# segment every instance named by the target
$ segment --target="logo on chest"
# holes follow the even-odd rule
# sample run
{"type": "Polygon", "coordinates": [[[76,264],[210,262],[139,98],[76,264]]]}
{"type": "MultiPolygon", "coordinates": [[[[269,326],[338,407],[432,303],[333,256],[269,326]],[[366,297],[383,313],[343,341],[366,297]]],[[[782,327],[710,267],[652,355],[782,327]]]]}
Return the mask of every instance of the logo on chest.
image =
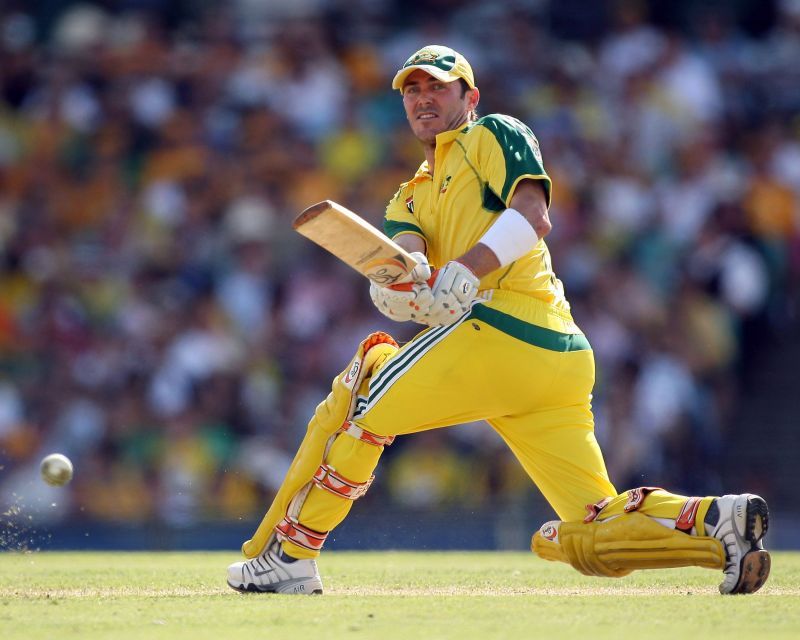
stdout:
{"type": "Polygon", "coordinates": [[[442,185],[440,189],[440,194],[444,194],[447,190],[451,181],[452,177],[453,176],[449,175],[447,176],[446,176],[442,183],[442,185]]]}
{"type": "Polygon", "coordinates": [[[406,199],[405,204],[409,212],[413,214],[414,212],[414,204],[413,195],[406,199]]]}

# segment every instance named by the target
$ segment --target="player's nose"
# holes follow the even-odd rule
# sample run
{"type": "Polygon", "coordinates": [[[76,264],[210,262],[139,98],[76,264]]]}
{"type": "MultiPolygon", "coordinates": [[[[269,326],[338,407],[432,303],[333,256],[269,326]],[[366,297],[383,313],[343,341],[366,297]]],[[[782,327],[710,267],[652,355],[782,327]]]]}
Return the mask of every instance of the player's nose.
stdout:
{"type": "Polygon", "coordinates": [[[417,103],[418,107],[425,107],[433,104],[434,100],[433,93],[426,90],[424,90],[419,93],[417,103]]]}

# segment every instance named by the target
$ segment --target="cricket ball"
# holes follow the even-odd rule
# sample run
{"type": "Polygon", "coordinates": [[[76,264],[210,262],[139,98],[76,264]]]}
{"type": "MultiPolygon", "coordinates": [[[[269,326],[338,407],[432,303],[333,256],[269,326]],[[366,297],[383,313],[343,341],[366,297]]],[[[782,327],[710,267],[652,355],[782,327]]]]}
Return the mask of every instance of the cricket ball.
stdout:
{"type": "Polygon", "coordinates": [[[72,479],[73,473],[73,466],[71,461],[64,454],[54,453],[43,458],[40,465],[41,476],[46,483],[53,486],[62,486],[68,483],[72,479]]]}

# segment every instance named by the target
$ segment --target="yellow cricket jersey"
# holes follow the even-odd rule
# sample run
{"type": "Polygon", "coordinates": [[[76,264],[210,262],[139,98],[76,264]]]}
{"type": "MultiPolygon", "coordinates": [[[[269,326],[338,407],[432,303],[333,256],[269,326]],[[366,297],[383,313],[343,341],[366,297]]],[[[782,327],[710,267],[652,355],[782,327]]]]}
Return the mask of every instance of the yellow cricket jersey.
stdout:
{"type": "MultiPolygon", "coordinates": [[[[423,162],[413,179],[403,184],[388,205],[384,222],[384,231],[391,239],[405,233],[419,234],[426,242],[428,259],[432,265],[440,266],[461,256],[476,244],[494,222],[497,216],[508,207],[520,181],[527,178],[542,181],[550,205],[551,181],[544,169],[538,142],[530,129],[516,118],[492,113],[460,129],[441,133],[436,137],[435,170],[433,176],[429,171],[427,161],[423,162]]],[[[561,282],[554,276],[547,244],[542,239],[529,253],[512,263],[484,276],[480,284],[481,291],[492,290],[492,302],[487,306],[495,307],[514,318],[568,334],[581,333],[572,320],[561,282]]]]}

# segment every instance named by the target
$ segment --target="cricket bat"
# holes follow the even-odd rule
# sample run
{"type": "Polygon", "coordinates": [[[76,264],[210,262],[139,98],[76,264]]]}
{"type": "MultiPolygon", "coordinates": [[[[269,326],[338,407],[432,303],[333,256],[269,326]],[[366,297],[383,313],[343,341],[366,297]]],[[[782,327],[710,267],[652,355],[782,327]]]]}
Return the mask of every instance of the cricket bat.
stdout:
{"type": "Polygon", "coordinates": [[[293,222],[293,228],[301,234],[331,253],[354,269],[380,286],[386,287],[400,283],[418,263],[409,253],[359,216],[336,202],[326,200],[306,208],[293,222]]]}

